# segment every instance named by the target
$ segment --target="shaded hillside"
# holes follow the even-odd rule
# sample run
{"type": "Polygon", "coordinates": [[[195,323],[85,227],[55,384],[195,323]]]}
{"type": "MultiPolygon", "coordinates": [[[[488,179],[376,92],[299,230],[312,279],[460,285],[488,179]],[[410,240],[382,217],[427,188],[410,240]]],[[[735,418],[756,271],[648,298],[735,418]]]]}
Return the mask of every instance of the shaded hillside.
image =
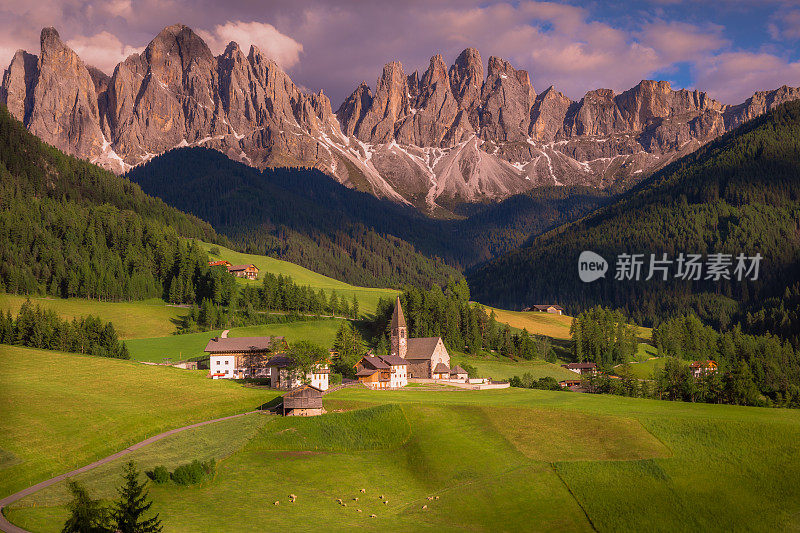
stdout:
{"type": "Polygon", "coordinates": [[[169,152],[131,170],[127,176],[149,193],[161,197],[170,204],[204,218],[251,253],[266,254],[296,263],[329,276],[360,285],[387,286],[405,283],[426,286],[435,281],[443,284],[454,271],[442,263],[459,268],[490,259],[521,245],[531,236],[583,215],[607,200],[607,196],[591,189],[543,188],[513,197],[501,203],[469,206],[470,216],[464,220],[439,220],[423,216],[414,208],[387,201],[344,187],[317,170],[300,168],[258,170],[234,161],[211,149],[185,148],[169,152]]]}
{"type": "Polygon", "coordinates": [[[45,293],[63,296],[81,296],[102,299],[135,299],[166,296],[168,289],[173,289],[175,301],[193,301],[201,290],[205,253],[185,242],[181,237],[192,237],[225,244],[227,239],[219,237],[210,225],[191,215],[187,215],[144,193],[140,187],[96,166],[67,155],[35,138],[0,105],[0,268],[0,291],[24,293],[45,293]]]}
{"type": "Polygon", "coordinates": [[[572,314],[597,303],[625,309],[639,323],[652,324],[667,316],[693,310],[724,329],[737,319],[759,330],[787,334],[797,326],[797,312],[783,305],[797,305],[797,289],[789,288],[799,281],[800,263],[800,103],[789,103],[743,126],[669,166],[616,201],[585,218],[538,237],[527,246],[475,270],[468,276],[473,295],[483,303],[518,308],[541,302],[559,302],[572,314]],[[642,279],[648,275],[649,254],[666,254],[674,260],[680,252],[706,255],[717,252],[763,256],[758,281],[740,282],[735,280],[707,281],[614,281],[616,256],[621,253],[646,253],[642,279]],[[578,257],[583,250],[595,251],[610,262],[607,277],[588,284],[579,280],[577,267],[578,257]]]}

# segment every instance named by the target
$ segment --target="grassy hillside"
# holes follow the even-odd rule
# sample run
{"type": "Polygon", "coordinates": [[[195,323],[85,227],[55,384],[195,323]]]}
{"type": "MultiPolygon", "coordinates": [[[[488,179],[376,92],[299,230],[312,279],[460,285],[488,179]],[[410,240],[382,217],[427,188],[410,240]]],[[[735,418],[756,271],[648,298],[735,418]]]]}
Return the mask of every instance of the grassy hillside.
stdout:
{"type": "MultiPolygon", "coordinates": [[[[221,246],[200,242],[200,246],[207,251],[216,247],[220,252],[218,256],[209,256],[213,259],[225,259],[234,264],[254,264],[262,271],[291,277],[298,285],[308,285],[316,289],[335,290],[339,296],[346,296],[349,302],[355,294],[358,300],[361,312],[371,314],[375,312],[377,306],[377,302],[380,297],[393,298],[400,292],[396,290],[355,286],[315,272],[293,263],[262,255],[240,253],[221,246]]],[[[245,284],[260,284],[259,280],[252,281],[239,278],[239,282],[245,284]]]]}
{"type": "MultiPolygon", "coordinates": [[[[129,340],[126,344],[133,359],[141,361],[162,362],[167,358],[173,361],[203,357],[208,354],[203,351],[210,338],[220,335],[223,330],[214,330],[208,332],[129,340]]],[[[260,336],[284,336],[289,343],[301,340],[305,340],[327,348],[332,346],[336,334],[342,319],[323,319],[319,320],[300,321],[282,324],[271,324],[234,328],[229,331],[229,337],[260,336]]]]}
{"type": "Polygon", "coordinates": [[[557,380],[576,379],[577,375],[555,363],[549,363],[542,360],[520,361],[513,361],[509,359],[500,357],[490,357],[463,355],[452,355],[452,365],[457,364],[461,365],[465,363],[473,366],[478,369],[480,377],[489,377],[495,380],[507,380],[514,376],[521,376],[526,373],[532,374],[534,378],[552,377],[557,380]]]}
{"type": "MultiPolygon", "coordinates": [[[[594,531],[794,530],[800,525],[800,466],[795,459],[800,449],[800,419],[795,411],[653,401],[617,397],[512,389],[489,391],[375,391],[344,389],[326,397],[327,409],[347,411],[307,419],[257,416],[183,433],[133,456],[144,469],[163,464],[170,468],[194,458],[220,458],[214,479],[197,486],[150,485],[150,494],[167,530],[206,531],[224,525],[230,531],[293,529],[300,522],[304,527],[340,531],[356,528],[379,531],[432,529],[450,531],[545,530],[594,531]],[[296,503],[288,502],[289,493],[298,495],[296,503]]],[[[11,521],[35,531],[58,531],[66,515],[63,484],[26,498],[7,511],[11,521]]],[[[110,499],[121,466],[120,462],[80,477],[97,495],[110,499]]]]}
{"type": "MultiPolygon", "coordinates": [[[[163,300],[157,299],[129,302],[105,302],[80,298],[34,297],[30,301],[46,309],[51,309],[63,318],[71,319],[94,315],[113,323],[119,337],[124,340],[154,336],[171,335],[176,329],[176,321],[187,313],[187,309],[167,305],[163,300]]],[[[28,297],[8,294],[0,294],[0,311],[5,312],[9,310],[15,315],[28,297]]]]}
{"type": "Polygon", "coordinates": [[[800,213],[800,102],[790,102],[744,125],[671,164],[612,203],[582,219],[537,237],[525,246],[474,271],[468,277],[473,297],[487,304],[517,309],[535,302],[557,302],[574,313],[597,304],[623,309],[638,323],[647,325],[694,310],[703,320],[723,329],[740,320],[746,326],[763,320],[753,329],[770,331],[788,338],[798,330],[797,297],[792,302],[786,289],[795,286],[800,259],[800,242],[797,238],[800,213]],[[675,279],[676,267],[673,263],[668,281],[644,280],[648,274],[650,253],[676,261],[679,253],[708,255],[714,253],[731,254],[734,260],[730,270],[733,274],[738,254],[763,257],[758,281],[730,279],[708,280],[706,271],[699,281],[675,279]],[[578,279],[577,265],[580,252],[591,249],[609,262],[609,273],[603,278],[587,284],[578,279]],[[622,253],[645,255],[640,281],[615,281],[616,259],[622,253]],[[756,313],[768,303],[770,311],[755,321],[745,313],[756,313]]]}
{"type": "Polygon", "coordinates": [[[275,393],[245,388],[235,383],[207,379],[204,372],[185,371],[169,367],[154,367],[128,361],[60,353],[0,345],[0,435],[0,495],[4,496],[47,478],[83,465],[162,431],[212,418],[251,410],[274,397],[275,393]]]}

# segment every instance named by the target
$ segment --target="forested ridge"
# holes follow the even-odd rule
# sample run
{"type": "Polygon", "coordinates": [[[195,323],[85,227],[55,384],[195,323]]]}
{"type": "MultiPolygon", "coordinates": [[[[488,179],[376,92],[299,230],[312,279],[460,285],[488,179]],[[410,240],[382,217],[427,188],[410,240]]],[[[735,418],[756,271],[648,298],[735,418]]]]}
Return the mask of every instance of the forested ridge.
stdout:
{"type": "Polygon", "coordinates": [[[0,105],[0,292],[25,293],[45,293],[65,297],[76,296],[110,300],[123,300],[162,297],[171,301],[191,303],[213,288],[213,273],[209,272],[205,253],[184,238],[191,237],[227,245],[229,241],[217,234],[209,224],[193,216],[185,214],[144,193],[139,186],[88,163],[67,155],[35,138],[0,105]]]}
{"type": "Polygon", "coordinates": [[[800,263],[800,103],[792,101],[748,123],[674,163],[603,208],[582,219],[539,236],[524,247],[473,271],[467,276],[474,296],[483,303],[517,309],[537,303],[560,303],[572,315],[598,304],[620,309],[638,323],[652,326],[669,317],[695,313],[704,321],[725,330],[737,323],[758,333],[771,332],[798,340],[798,275],[800,263]],[[762,255],[758,281],[719,280],[645,279],[646,263],[641,280],[615,280],[615,262],[618,254],[666,254],[674,260],[680,253],[710,254],[714,253],[762,255]],[[578,278],[578,255],[585,250],[595,251],[610,263],[606,277],[588,284],[578,278]]]}
{"type": "Polygon", "coordinates": [[[541,188],[496,204],[462,206],[466,219],[442,220],[427,217],[415,209],[345,187],[318,170],[303,168],[280,168],[260,170],[233,161],[216,151],[203,148],[181,148],[166,153],[128,172],[127,176],[149,193],[159,197],[178,208],[202,217],[248,252],[274,256],[350,283],[371,286],[398,286],[405,284],[429,287],[433,283],[443,284],[464,267],[492,258],[522,244],[531,236],[583,215],[610,198],[607,194],[588,188],[541,188]]]}

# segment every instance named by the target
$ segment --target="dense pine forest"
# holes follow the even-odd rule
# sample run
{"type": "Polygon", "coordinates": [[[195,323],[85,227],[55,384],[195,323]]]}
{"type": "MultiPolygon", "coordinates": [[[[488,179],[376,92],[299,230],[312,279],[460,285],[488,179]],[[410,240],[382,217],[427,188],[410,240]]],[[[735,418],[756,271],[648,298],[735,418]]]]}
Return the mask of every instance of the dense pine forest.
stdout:
{"type": "Polygon", "coordinates": [[[557,302],[574,314],[598,304],[620,309],[639,324],[654,325],[667,318],[693,313],[718,329],[726,330],[738,323],[751,332],[781,334],[797,342],[798,300],[797,273],[800,269],[800,102],[792,102],[748,123],[660,171],[613,203],[574,223],[564,225],[533,240],[530,244],[474,271],[468,277],[474,296],[484,303],[518,309],[535,303],[557,302]],[[643,267],[641,280],[615,280],[615,264],[618,254],[666,255],[674,260],[680,253],[708,254],[716,253],[762,255],[758,281],[718,280],[652,279],[646,282],[647,264],[643,267]],[[606,277],[588,284],[579,280],[577,267],[578,257],[583,250],[595,251],[610,263],[606,277]]]}
{"type": "Polygon", "coordinates": [[[5,107],[0,107],[0,292],[23,293],[43,293],[65,297],[75,296],[109,300],[125,300],[158,297],[177,303],[192,303],[213,290],[213,274],[208,270],[206,254],[184,238],[193,237],[229,245],[228,240],[218,235],[210,225],[143,193],[140,187],[88,163],[66,155],[40,141],[9,115],[5,107]]]}
{"type": "Polygon", "coordinates": [[[460,269],[497,256],[522,244],[531,236],[583,215],[609,200],[609,195],[587,188],[544,188],[511,198],[498,204],[463,206],[464,220],[439,220],[425,216],[415,209],[347,188],[315,169],[283,168],[258,170],[233,161],[216,151],[203,148],[183,148],[171,151],[129,171],[127,176],[149,193],[159,197],[178,208],[202,217],[248,252],[274,256],[350,283],[371,286],[398,286],[405,283],[426,287],[436,283],[443,284],[460,269]]]}
{"type": "MultiPolygon", "coordinates": [[[[547,337],[532,335],[526,330],[514,331],[506,324],[497,323],[494,311],[487,312],[483,306],[470,301],[469,288],[464,280],[451,278],[444,287],[435,286],[428,290],[411,287],[405,289],[400,296],[408,327],[408,337],[441,337],[449,350],[475,354],[491,350],[505,357],[528,360],[537,358],[555,361],[556,355],[547,337]]],[[[381,298],[375,318],[371,326],[371,333],[377,354],[388,353],[391,317],[396,301],[381,298]]]]}

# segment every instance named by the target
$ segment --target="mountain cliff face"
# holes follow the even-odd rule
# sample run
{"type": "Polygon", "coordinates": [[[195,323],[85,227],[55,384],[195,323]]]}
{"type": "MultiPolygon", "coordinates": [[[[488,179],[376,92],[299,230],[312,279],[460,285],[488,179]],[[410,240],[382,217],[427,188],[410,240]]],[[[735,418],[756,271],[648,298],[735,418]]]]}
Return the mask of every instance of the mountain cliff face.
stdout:
{"type": "Polygon", "coordinates": [[[139,54],[131,55],[109,75],[83,63],[51,27],[42,31],[40,56],[18,51],[3,76],[0,101],[34,133],[52,145],[120,173],[176,146],[204,146],[219,150],[231,158],[259,168],[271,166],[310,166],[319,168],[347,186],[431,211],[463,202],[498,200],[540,185],[625,186],[733,128],[789,100],[800,98],[800,89],[788,87],[758,93],[738,106],[723,105],[699,91],[672,90],[668,82],[648,80],[621,94],[604,88],[588,92],[580,101],[574,102],[552,87],[537,95],[528,73],[497,57],[489,58],[485,78],[482,58],[476,49],[466,48],[449,68],[440,54],[432,57],[426,72],[406,74],[400,62],[387,63],[373,91],[362,82],[334,114],[329,100],[321,91],[312,95],[302,90],[273,62],[252,46],[246,55],[233,41],[220,56],[214,56],[202,39],[186,26],[174,25],[166,28],[139,54]]]}

